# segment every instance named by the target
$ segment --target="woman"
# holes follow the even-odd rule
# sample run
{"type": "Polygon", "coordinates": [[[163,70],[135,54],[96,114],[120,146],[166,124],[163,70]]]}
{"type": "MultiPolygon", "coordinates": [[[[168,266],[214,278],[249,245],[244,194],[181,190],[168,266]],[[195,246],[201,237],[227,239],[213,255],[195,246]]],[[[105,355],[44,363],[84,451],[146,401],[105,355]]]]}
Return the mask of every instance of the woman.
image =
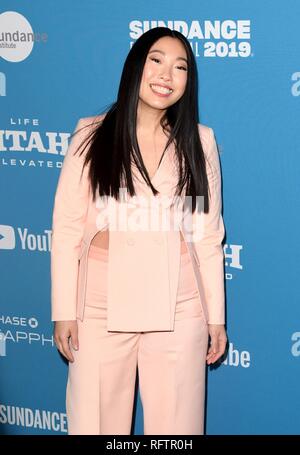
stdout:
{"type": "Polygon", "coordinates": [[[224,226],[221,211],[221,180],[219,160],[213,129],[198,123],[196,63],[188,41],[181,33],[162,27],[156,27],[143,34],[131,48],[124,65],[117,100],[104,115],[80,120],[64,161],[56,191],[53,215],[51,259],[52,303],[52,319],[55,323],[54,338],[59,350],[70,362],[66,395],[66,405],[69,434],[130,434],[137,368],[144,417],[144,434],[204,434],[205,366],[217,361],[224,353],[227,339],[224,324],[224,270],[222,241],[224,236],[224,226]],[[154,219],[174,220],[180,210],[182,215],[175,227],[153,226],[154,219]],[[204,200],[204,209],[199,211],[198,196],[204,200]],[[192,201],[191,210],[185,210],[187,198],[192,201]],[[176,196],[178,201],[184,197],[185,204],[176,205],[176,196]]]}

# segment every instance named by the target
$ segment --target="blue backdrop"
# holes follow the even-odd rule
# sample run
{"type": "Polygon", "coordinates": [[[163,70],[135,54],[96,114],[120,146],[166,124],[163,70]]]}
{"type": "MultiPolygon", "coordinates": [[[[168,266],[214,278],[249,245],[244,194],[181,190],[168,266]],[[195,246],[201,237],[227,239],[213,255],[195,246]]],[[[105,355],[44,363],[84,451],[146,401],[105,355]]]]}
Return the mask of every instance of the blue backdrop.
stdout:
{"type": "MultiPolygon", "coordinates": [[[[198,63],[200,121],[214,129],[220,152],[223,178],[223,211],[226,233],[224,248],[226,259],[227,329],[230,344],[227,359],[217,368],[208,368],[206,434],[299,434],[300,411],[299,390],[300,363],[299,258],[299,170],[300,51],[299,30],[300,2],[296,0],[283,1],[235,0],[191,0],[187,3],[173,0],[143,2],[66,0],[58,2],[47,0],[42,2],[2,0],[0,8],[0,177],[1,193],[0,259],[1,275],[0,340],[0,434],[66,434],[65,395],[67,368],[53,343],[50,310],[50,236],[54,194],[65,151],[61,144],[65,143],[80,117],[95,115],[115,100],[123,64],[132,42],[151,26],[163,25],[179,30],[188,36],[198,63]]],[[[142,408],[138,394],[137,411],[135,417],[135,435],[143,432],[142,408]]]]}

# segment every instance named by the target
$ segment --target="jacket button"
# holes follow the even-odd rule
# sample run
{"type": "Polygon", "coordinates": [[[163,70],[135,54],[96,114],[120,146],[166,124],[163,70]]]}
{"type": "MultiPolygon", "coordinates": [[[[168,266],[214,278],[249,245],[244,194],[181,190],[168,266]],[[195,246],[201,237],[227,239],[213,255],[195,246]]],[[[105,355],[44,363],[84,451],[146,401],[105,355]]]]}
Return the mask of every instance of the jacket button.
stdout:
{"type": "Polygon", "coordinates": [[[135,240],[132,238],[128,238],[127,240],[127,244],[130,245],[134,245],[135,244],[135,240]]]}

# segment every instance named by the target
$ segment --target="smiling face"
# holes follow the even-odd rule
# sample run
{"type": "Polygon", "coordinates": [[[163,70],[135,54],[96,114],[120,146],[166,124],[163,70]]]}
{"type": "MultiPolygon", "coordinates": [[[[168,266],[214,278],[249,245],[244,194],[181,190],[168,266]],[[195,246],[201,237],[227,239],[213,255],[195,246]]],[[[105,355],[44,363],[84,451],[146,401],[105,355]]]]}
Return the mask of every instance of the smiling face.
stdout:
{"type": "Polygon", "coordinates": [[[186,87],[188,66],[187,65],[187,55],[184,46],[179,39],[170,37],[163,37],[154,43],[150,49],[147,56],[144,67],[140,87],[140,91],[139,95],[140,101],[150,107],[158,109],[165,109],[177,102],[182,96],[186,87]]]}

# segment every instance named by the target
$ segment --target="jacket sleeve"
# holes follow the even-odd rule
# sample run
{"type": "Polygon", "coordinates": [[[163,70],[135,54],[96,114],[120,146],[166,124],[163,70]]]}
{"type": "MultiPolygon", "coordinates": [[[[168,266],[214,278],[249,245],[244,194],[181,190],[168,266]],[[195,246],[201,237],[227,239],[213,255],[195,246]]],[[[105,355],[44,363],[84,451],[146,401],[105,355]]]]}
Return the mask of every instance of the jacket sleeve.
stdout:
{"type": "Polygon", "coordinates": [[[208,324],[225,324],[225,301],[224,278],[224,255],[222,241],[224,237],[225,231],[222,215],[221,177],[219,155],[213,129],[208,127],[208,139],[205,145],[202,143],[207,162],[207,172],[210,191],[209,204],[210,202],[209,213],[202,213],[195,216],[202,216],[201,229],[201,234],[195,243],[195,247],[198,259],[198,263],[200,271],[200,277],[204,292],[205,299],[208,312],[208,324]]]}
{"type": "Polygon", "coordinates": [[[85,136],[87,128],[80,129],[87,123],[85,119],[80,119],[77,124],[75,130],[76,134],[73,136],[65,156],[58,181],[55,195],[52,222],[51,255],[51,321],[72,320],[76,320],[77,284],[79,260],[78,260],[81,243],[83,237],[84,227],[88,209],[89,187],[87,177],[87,167],[86,165],[81,179],[81,175],[85,153],[79,156],[79,151],[75,156],[75,152],[80,145],[85,136]]]}

